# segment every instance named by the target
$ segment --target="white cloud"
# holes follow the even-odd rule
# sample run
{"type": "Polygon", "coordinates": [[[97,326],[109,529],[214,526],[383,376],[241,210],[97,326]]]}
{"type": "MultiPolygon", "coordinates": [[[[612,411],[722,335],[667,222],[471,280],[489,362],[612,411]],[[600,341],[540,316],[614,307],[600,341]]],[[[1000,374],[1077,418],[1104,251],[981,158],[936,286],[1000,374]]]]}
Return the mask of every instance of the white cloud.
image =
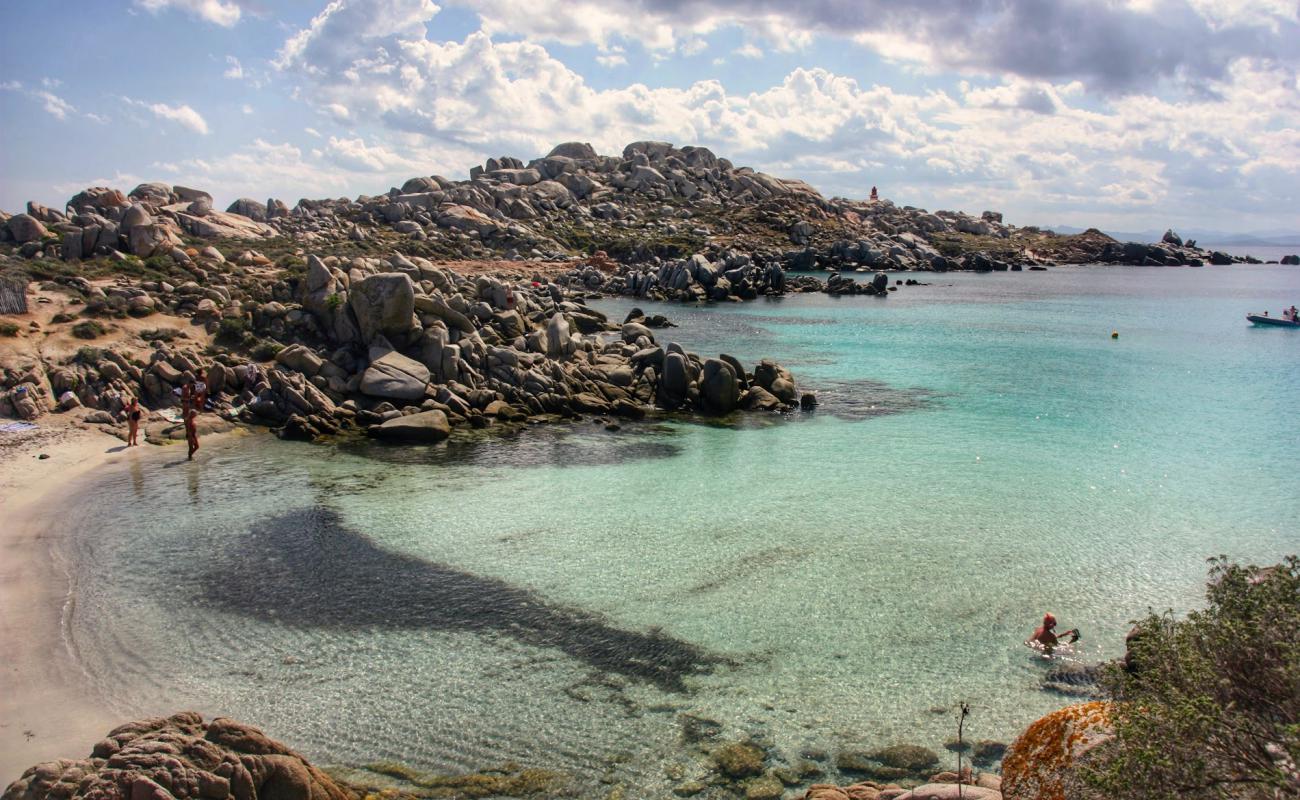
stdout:
{"type": "Polygon", "coordinates": [[[241,107],[241,112],[246,115],[251,115],[255,112],[252,106],[248,104],[243,104],[241,107]]]}
{"type": "Polygon", "coordinates": [[[245,74],[239,59],[231,55],[226,55],[226,62],[229,66],[223,73],[223,77],[236,80],[244,78],[245,74]]]}
{"type": "Polygon", "coordinates": [[[1054,113],[1061,103],[1060,92],[1066,91],[1064,87],[1060,90],[1048,83],[1012,79],[1006,83],[992,87],[970,88],[969,82],[961,81],[960,86],[964,103],[968,106],[980,108],[1027,111],[1047,114],[1054,113]]]}
{"type": "Polygon", "coordinates": [[[361,172],[390,172],[398,168],[412,170],[416,168],[415,163],[411,160],[396,154],[386,147],[379,145],[367,145],[362,138],[344,139],[331,136],[321,152],[323,158],[345,169],[361,172]]]}
{"type": "Polygon", "coordinates": [[[1119,93],[1142,91],[1157,81],[1196,87],[1222,79],[1230,62],[1247,54],[1274,58],[1294,69],[1300,60],[1293,43],[1300,39],[1300,5],[1291,0],[1058,0],[828,0],[815,3],[791,3],[785,0],[551,0],[447,0],[478,12],[485,32],[573,46],[635,41],[652,51],[668,51],[727,27],[737,27],[774,49],[785,52],[807,48],[817,35],[851,40],[891,60],[910,61],[928,69],[998,77],[1010,76],[1061,83],[1082,79],[1092,90],[1119,93]]]}
{"type": "Polygon", "coordinates": [[[55,117],[61,120],[65,120],[69,113],[75,113],[75,109],[71,105],[61,98],[47,91],[35,91],[30,94],[42,102],[42,106],[45,111],[55,117]]]}
{"type": "Polygon", "coordinates": [[[241,19],[241,4],[233,0],[134,0],[135,5],[155,14],[166,9],[173,8],[185,11],[192,16],[223,27],[232,27],[241,19]]]}
{"type": "Polygon", "coordinates": [[[708,42],[702,37],[694,37],[682,43],[678,49],[681,54],[688,57],[697,55],[708,48],[708,42]]]}
{"type": "Polygon", "coordinates": [[[764,54],[762,50],[752,43],[747,43],[733,51],[734,54],[743,58],[752,59],[761,59],[764,54]]]}
{"type": "Polygon", "coordinates": [[[603,66],[607,68],[612,68],[618,66],[626,65],[627,61],[626,57],[617,53],[609,53],[611,54],[600,55],[596,56],[596,61],[603,66]]]}
{"type": "Polygon", "coordinates": [[[323,138],[321,133],[315,129],[311,127],[306,127],[303,131],[311,136],[317,138],[323,138]]]}
{"type": "Polygon", "coordinates": [[[63,82],[58,79],[47,77],[43,77],[41,82],[44,87],[48,89],[54,89],[60,87],[63,82]]]}
{"type": "Polygon", "coordinates": [[[347,177],[338,171],[325,168],[321,163],[307,159],[299,148],[287,143],[273,143],[259,138],[233,152],[201,159],[191,159],[180,162],[175,181],[205,189],[218,197],[233,199],[244,196],[261,198],[267,195],[289,198],[305,196],[337,196],[347,186],[347,177]]]}
{"type": "Polygon", "coordinates": [[[1187,0],[1193,9],[1210,23],[1214,29],[1223,29],[1233,27],[1260,26],[1268,28],[1276,32],[1282,23],[1295,23],[1300,20],[1300,4],[1292,0],[1187,0]]]}
{"type": "Polygon", "coordinates": [[[164,103],[149,103],[123,96],[124,101],[133,106],[149,110],[158,118],[170,120],[204,136],[209,133],[209,128],[205,119],[189,105],[172,106],[164,103]]]}
{"type": "Polygon", "coordinates": [[[148,107],[158,117],[171,120],[197,133],[205,135],[209,133],[208,125],[202,116],[188,105],[172,106],[161,103],[155,103],[148,107]]]}
{"type": "MultiPolygon", "coordinates": [[[[0,83],[0,90],[19,92],[41,103],[43,110],[61,121],[66,121],[69,115],[78,115],[76,110],[72,105],[61,97],[49,91],[43,90],[26,90],[20,81],[13,80],[0,83]]],[[[100,124],[106,124],[111,120],[106,116],[90,112],[79,113],[79,115],[94,122],[100,124]]],[[[61,81],[46,78],[41,81],[42,86],[55,87],[62,85],[61,81]]]]}

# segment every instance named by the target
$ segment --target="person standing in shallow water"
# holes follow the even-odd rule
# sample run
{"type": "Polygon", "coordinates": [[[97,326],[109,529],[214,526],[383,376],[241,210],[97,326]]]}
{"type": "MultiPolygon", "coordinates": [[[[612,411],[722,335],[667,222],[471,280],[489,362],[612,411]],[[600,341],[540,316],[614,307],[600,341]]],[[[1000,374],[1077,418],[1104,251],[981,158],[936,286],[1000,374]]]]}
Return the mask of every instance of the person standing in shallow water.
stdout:
{"type": "MultiPolygon", "coordinates": [[[[1054,629],[1058,623],[1052,613],[1045,613],[1041,624],[1034,632],[1026,643],[1039,646],[1046,652],[1049,653],[1060,644],[1060,640],[1054,629]]],[[[1080,636],[1077,628],[1063,632],[1062,636],[1070,636],[1070,643],[1076,642],[1080,636]]]]}
{"type": "Polygon", "coordinates": [[[199,399],[192,384],[187,383],[182,388],[181,396],[183,421],[184,422],[188,451],[187,459],[192,460],[194,454],[199,447],[196,421],[198,412],[195,404],[199,399]]]}
{"type": "Polygon", "coordinates": [[[137,398],[132,397],[125,409],[128,425],[128,439],[127,446],[138,446],[138,436],[139,424],[142,416],[142,412],[137,398]]]}

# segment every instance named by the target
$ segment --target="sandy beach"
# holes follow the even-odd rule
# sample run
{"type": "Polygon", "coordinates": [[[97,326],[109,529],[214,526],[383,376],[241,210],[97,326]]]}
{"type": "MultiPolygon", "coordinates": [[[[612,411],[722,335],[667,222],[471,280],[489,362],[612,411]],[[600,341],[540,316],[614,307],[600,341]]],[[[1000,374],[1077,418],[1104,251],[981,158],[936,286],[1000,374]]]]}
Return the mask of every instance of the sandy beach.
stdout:
{"type": "Polygon", "coordinates": [[[133,459],[155,457],[160,449],[149,445],[128,451],[120,440],[103,432],[81,429],[65,418],[46,416],[36,430],[0,433],[0,598],[0,652],[4,653],[0,685],[0,785],[6,785],[30,766],[50,759],[87,757],[94,743],[123,720],[87,693],[67,640],[65,620],[75,599],[66,570],[58,563],[54,550],[59,536],[58,509],[73,499],[79,485],[93,475],[133,459]]]}

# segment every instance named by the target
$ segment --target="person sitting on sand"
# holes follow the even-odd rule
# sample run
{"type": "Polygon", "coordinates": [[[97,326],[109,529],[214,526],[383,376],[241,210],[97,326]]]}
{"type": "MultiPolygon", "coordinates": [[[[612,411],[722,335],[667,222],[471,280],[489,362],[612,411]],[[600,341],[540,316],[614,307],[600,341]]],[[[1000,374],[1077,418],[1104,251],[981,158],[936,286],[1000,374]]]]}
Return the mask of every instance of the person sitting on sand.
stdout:
{"type": "MultiPolygon", "coordinates": [[[[1049,652],[1061,642],[1054,630],[1057,624],[1056,618],[1050,613],[1045,613],[1041,624],[1032,634],[1026,644],[1041,646],[1045,652],[1049,652]]],[[[1080,635],[1077,628],[1063,632],[1061,636],[1070,636],[1070,643],[1077,641],[1080,635]]]]}
{"type": "Polygon", "coordinates": [[[130,401],[125,408],[128,425],[128,447],[138,445],[138,433],[140,421],[143,415],[137,398],[132,397],[130,401]]]}

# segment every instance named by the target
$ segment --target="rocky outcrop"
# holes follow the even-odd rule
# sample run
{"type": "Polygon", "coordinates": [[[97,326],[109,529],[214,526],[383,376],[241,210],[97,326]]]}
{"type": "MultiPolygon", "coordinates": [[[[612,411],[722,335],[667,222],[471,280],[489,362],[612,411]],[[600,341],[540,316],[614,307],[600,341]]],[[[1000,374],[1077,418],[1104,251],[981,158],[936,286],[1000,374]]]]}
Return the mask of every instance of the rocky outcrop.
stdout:
{"type": "Polygon", "coordinates": [[[1075,771],[1091,752],[1112,738],[1109,704],[1097,701],[1067,707],[1047,715],[1030,725],[1011,746],[1003,761],[1004,795],[1011,800],[1054,800],[1067,796],[1078,796],[1073,792],[1067,794],[1067,787],[1076,787],[1075,771]]]}
{"type": "MultiPolygon", "coordinates": [[[[0,240],[17,241],[22,255],[77,259],[118,252],[142,254],[148,242],[130,239],[135,220],[124,220],[125,211],[135,205],[177,234],[201,240],[284,238],[311,245],[364,242],[378,237],[398,241],[401,247],[444,258],[573,259],[604,252],[620,268],[614,292],[651,297],[658,291],[678,299],[746,299],[787,290],[784,272],[809,270],[874,273],[880,270],[1003,271],[1046,264],[1100,262],[1150,265],[1232,263],[1244,259],[1203,251],[1170,230],[1157,244],[1118,243],[1094,229],[1073,237],[1005,223],[1001,212],[928,211],[874,197],[865,201],[824,197],[803,181],[773,176],[729,162],[706,148],[640,140],[624,147],[620,155],[600,155],[588,144],[569,141],[530,161],[503,155],[471,167],[467,181],[418,175],[381,194],[350,198],[301,199],[292,208],[277,199],[240,198],[219,212],[207,191],[157,182],[140,184],[127,195],[107,187],[90,187],[71,198],[64,213],[29,202],[27,214],[0,227],[0,240]],[[710,260],[707,270],[688,264],[698,256],[710,260]]],[[[840,278],[838,294],[883,294],[883,287],[840,278]]],[[[169,254],[154,246],[149,256],[169,254]]]]}
{"type": "Polygon", "coordinates": [[[166,718],[152,718],[130,723],[111,730],[95,747],[88,758],[50,761],[29,768],[3,792],[3,800],[164,800],[183,799],[220,800],[356,800],[356,792],[340,785],[296,752],[268,737],[257,728],[223,718],[206,721],[196,712],[182,712],[166,718]]]}
{"type": "MultiPolygon", "coordinates": [[[[104,318],[88,335],[114,325],[112,318],[166,313],[216,336],[213,349],[174,330],[144,331],[147,338],[160,337],[151,349],[87,348],[61,363],[29,362],[0,371],[0,415],[33,419],[58,410],[82,408],[95,413],[95,423],[123,433],[125,404],[137,397],[148,410],[175,406],[175,389],[190,379],[206,378],[213,410],[223,419],[268,426],[284,438],[312,440],[355,429],[384,437],[404,426],[387,422],[431,411],[441,412],[448,428],[551,422],[593,415],[614,426],[614,418],[639,419],[658,410],[712,415],[792,411],[805,406],[789,372],[769,361],[748,369],[730,355],[703,356],[655,339],[668,320],[639,311],[620,326],[583,302],[583,295],[541,275],[465,276],[425,259],[394,254],[386,258],[306,255],[306,269],[289,278],[242,268],[263,263],[263,256],[251,250],[230,258],[190,249],[182,253],[194,281],[121,281],[103,287],[75,277],[63,280],[86,301],[84,316],[104,318]]],[[[413,433],[410,437],[436,442],[438,433],[413,433]]],[[[152,227],[139,215],[132,232],[152,227]]]]}

